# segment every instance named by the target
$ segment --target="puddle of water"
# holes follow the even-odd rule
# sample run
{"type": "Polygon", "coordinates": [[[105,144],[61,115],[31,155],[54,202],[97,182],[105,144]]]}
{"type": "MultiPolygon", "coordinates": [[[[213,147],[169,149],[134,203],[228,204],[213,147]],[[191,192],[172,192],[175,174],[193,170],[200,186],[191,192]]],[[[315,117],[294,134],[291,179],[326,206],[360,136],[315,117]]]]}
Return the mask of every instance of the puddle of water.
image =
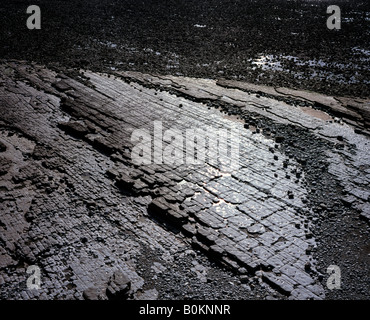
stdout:
{"type": "Polygon", "coordinates": [[[207,26],[205,25],[195,24],[194,27],[200,28],[204,28],[207,26]]]}
{"type": "Polygon", "coordinates": [[[283,68],[280,61],[277,61],[276,56],[272,55],[263,55],[251,62],[254,64],[261,67],[264,70],[270,70],[279,71],[283,71],[283,68]]]}
{"type": "MultiPolygon", "coordinates": [[[[289,72],[289,68],[284,65],[284,61],[291,61],[297,66],[307,67],[310,68],[310,73],[309,78],[329,79],[334,82],[352,84],[358,83],[361,81],[366,84],[370,83],[370,81],[357,79],[357,77],[361,71],[361,65],[352,62],[347,64],[341,63],[335,63],[331,64],[320,59],[315,59],[303,60],[297,57],[289,55],[275,55],[272,54],[268,55],[261,55],[256,59],[250,59],[251,63],[256,66],[253,70],[259,67],[263,70],[267,70],[289,72]],[[346,70],[356,71],[350,79],[343,76],[343,71],[346,70]],[[332,72],[331,69],[335,69],[340,72],[332,72]]],[[[365,62],[369,60],[369,51],[364,49],[356,47],[352,49],[357,58],[358,61],[363,61],[365,62]]],[[[294,75],[297,79],[307,78],[307,74],[300,72],[295,72],[294,75]]]]}
{"type": "Polygon", "coordinates": [[[370,56],[370,50],[362,49],[364,48],[354,47],[352,50],[353,52],[361,54],[366,56],[370,56]]]}
{"type": "Polygon", "coordinates": [[[305,113],[309,115],[325,121],[329,121],[334,119],[333,118],[325,112],[308,107],[300,107],[301,110],[305,113]]]}

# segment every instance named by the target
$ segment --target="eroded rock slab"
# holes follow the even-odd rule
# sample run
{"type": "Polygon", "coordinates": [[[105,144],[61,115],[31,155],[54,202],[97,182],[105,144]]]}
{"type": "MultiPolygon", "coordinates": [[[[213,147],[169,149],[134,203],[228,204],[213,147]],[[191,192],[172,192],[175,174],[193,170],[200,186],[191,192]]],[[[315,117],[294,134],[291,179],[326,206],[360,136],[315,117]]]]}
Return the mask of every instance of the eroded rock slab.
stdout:
{"type": "MultiPolygon", "coordinates": [[[[314,254],[320,247],[315,235],[318,219],[324,222],[329,212],[368,217],[369,177],[368,138],[342,123],[325,120],[277,98],[272,95],[294,96],[280,89],[263,96],[259,93],[246,92],[243,84],[218,83],[213,80],[157,76],[134,73],[117,73],[116,77],[86,71],[81,79],[55,73],[44,68],[17,62],[3,62],[0,88],[2,129],[0,133],[2,165],[1,188],[4,194],[0,219],[2,258],[1,266],[3,282],[0,293],[3,297],[80,299],[139,298],[158,290],[146,287],[144,276],[139,275],[137,261],[145,245],[160,251],[167,263],[173,261],[172,255],[192,246],[240,275],[259,279],[273,290],[293,299],[321,299],[326,296],[321,267],[314,254]],[[215,136],[216,129],[238,132],[237,140],[232,135],[225,140],[238,147],[237,167],[228,150],[221,150],[214,159],[209,158],[197,166],[178,161],[173,165],[160,162],[138,166],[132,158],[132,151],[135,145],[131,138],[136,129],[153,133],[159,121],[163,132],[174,128],[182,133],[191,128],[207,128],[210,136],[215,136]],[[43,270],[43,288],[36,292],[19,287],[18,282],[25,283],[24,268],[35,263],[43,270]],[[233,165],[224,167],[224,160],[233,165]]],[[[205,267],[189,266],[199,277],[207,282],[205,267]]],[[[315,103],[315,99],[301,95],[299,101],[315,103]]],[[[186,149],[184,143],[176,143],[176,149],[182,151],[186,149]]],[[[355,125],[364,125],[365,118],[361,116],[355,125]]],[[[148,148],[155,152],[153,144],[148,148]]]]}

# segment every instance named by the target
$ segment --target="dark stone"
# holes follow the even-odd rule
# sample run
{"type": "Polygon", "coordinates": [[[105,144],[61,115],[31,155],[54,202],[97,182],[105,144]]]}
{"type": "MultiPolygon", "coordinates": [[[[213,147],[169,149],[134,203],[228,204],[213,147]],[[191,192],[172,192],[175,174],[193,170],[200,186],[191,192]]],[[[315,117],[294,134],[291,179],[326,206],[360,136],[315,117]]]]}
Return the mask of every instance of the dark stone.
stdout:
{"type": "Polygon", "coordinates": [[[247,275],[241,275],[240,278],[240,282],[244,284],[248,284],[249,282],[250,277],[247,275]]]}
{"type": "Polygon", "coordinates": [[[64,92],[72,88],[65,82],[67,81],[62,80],[60,81],[54,82],[52,85],[59,91],[64,92]]]}
{"type": "Polygon", "coordinates": [[[3,142],[0,141],[0,152],[2,152],[6,151],[7,147],[6,146],[3,142]]]}
{"type": "Polygon", "coordinates": [[[185,235],[193,237],[191,236],[194,236],[197,232],[196,227],[192,224],[189,223],[184,225],[183,224],[182,229],[185,235]]]}
{"type": "Polygon", "coordinates": [[[134,183],[134,181],[131,177],[127,175],[122,173],[118,179],[116,180],[116,184],[120,189],[127,190],[131,190],[134,183]]]}
{"type": "Polygon", "coordinates": [[[211,245],[214,244],[214,243],[217,238],[217,234],[212,230],[214,229],[206,229],[203,227],[199,227],[197,231],[197,236],[199,239],[201,241],[207,244],[207,245],[211,245]]]}
{"type": "Polygon", "coordinates": [[[305,269],[306,271],[310,271],[311,270],[311,266],[310,262],[307,262],[305,265],[305,269]]]}
{"type": "Polygon", "coordinates": [[[58,128],[59,127],[66,132],[70,134],[78,137],[82,137],[89,133],[89,131],[86,125],[83,123],[81,122],[72,121],[68,122],[62,122],[58,124],[58,128]]]}
{"type": "Polygon", "coordinates": [[[5,175],[9,170],[12,164],[12,161],[8,159],[0,157],[0,176],[5,175]]]}
{"type": "Polygon", "coordinates": [[[224,251],[220,246],[216,245],[212,245],[211,247],[210,245],[210,253],[216,256],[217,257],[222,256],[224,252],[224,251]]]}
{"type": "Polygon", "coordinates": [[[164,199],[165,198],[155,198],[149,205],[148,210],[152,211],[154,213],[162,215],[166,213],[169,209],[168,205],[164,199]]]}
{"type": "Polygon", "coordinates": [[[127,276],[122,272],[120,271],[116,271],[111,277],[108,283],[108,286],[106,290],[106,294],[109,300],[118,300],[127,299],[129,295],[129,292],[131,288],[131,282],[127,276]]]}
{"type": "Polygon", "coordinates": [[[106,140],[102,137],[98,137],[93,140],[93,146],[99,151],[106,155],[110,155],[116,152],[116,148],[113,146],[108,144],[106,140]]]}
{"type": "Polygon", "coordinates": [[[172,210],[172,209],[168,211],[168,217],[169,221],[178,226],[179,226],[183,224],[187,221],[187,217],[185,213],[181,211],[177,210],[172,210]]]}
{"type": "Polygon", "coordinates": [[[119,174],[118,171],[114,170],[116,169],[111,168],[107,170],[106,173],[107,177],[111,179],[112,179],[116,178],[119,174]]]}
{"type": "Polygon", "coordinates": [[[99,300],[99,293],[97,289],[92,287],[87,289],[83,292],[83,298],[86,300],[99,300]]]}

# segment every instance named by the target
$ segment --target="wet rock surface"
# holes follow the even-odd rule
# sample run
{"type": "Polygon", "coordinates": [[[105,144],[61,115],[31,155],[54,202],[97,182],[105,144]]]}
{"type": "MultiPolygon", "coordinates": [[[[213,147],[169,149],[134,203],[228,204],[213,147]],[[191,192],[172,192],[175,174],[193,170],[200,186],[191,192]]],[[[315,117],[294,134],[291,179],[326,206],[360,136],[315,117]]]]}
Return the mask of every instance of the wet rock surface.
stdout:
{"type": "MultiPolygon", "coordinates": [[[[1,160],[0,271],[0,294],[1,298],[40,299],[256,299],[275,298],[280,299],[369,298],[369,144],[365,113],[353,111],[358,117],[356,122],[346,121],[350,116],[334,121],[332,100],[336,100],[335,109],[347,110],[352,103],[350,98],[333,97],[273,89],[250,90],[247,82],[220,83],[215,80],[117,71],[114,76],[90,71],[67,73],[53,71],[43,66],[16,61],[1,61],[1,106],[0,156],[1,160]],[[131,156],[135,145],[130,138],[135,129],[145,129],[153,133],[154,121],[161,121],[163,132],[173,127],[183,132],[190,128],[212,128],[222,128],[239,131],[238,139],[229,136],[231,143],[239,147],[239,167],[223,167],[221,158],[231,161],[230,153],[224,152],[200,165],[154,163],[137,166],[131,156]],[[338,265],[342,272],[342,290],[327,290],[328,265],[338,265]],[[27,268],[37,264],[42,274],[41,289],[27,290],[27,268]],[[305,108],[314,109],[319,100],[322,105],[319,115],[301,108],[302,100],[305,108]]],[[[359,98],[355,103],[367,107],[368,100],[359,98]]]]}

